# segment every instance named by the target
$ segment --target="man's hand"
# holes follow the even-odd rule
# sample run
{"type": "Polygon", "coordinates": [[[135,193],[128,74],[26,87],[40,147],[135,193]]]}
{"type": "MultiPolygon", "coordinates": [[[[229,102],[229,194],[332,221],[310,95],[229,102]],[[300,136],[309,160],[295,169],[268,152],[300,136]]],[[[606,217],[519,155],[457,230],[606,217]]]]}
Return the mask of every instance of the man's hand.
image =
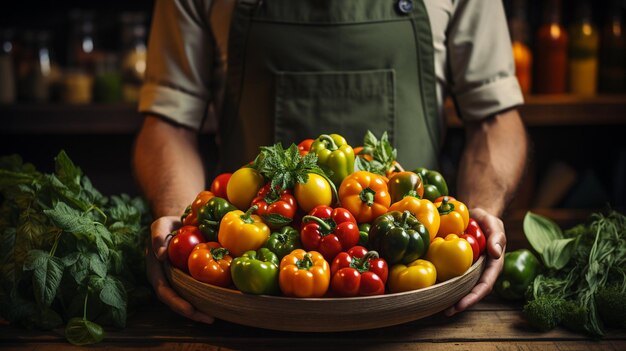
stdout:
{"type": "Polygon", "coordinates": [[[197,310],[188,302],[179,296],[170,286],[164,275],[162,265],[162,261],[167,260],[167,247],[169,239],[168,234],[182,225],[177,216],[166,216],[158,219],[152,223],[151,227],[152,249],[146,249],[146,265],[148,278],[160,300],[176,312],[186,317],[199,322],[210,324],[214,321],[213,317],[207,315],[197,310]]]}
{"type": "Polygon", "coordinates": [[[488,213],[484,210],[480,208],[470,209],[473,218],[477,221],[487,238],[487,263],[486,268],[477,284],[468,295],[463,298],[455,305],[445,311],[446,316],[451,316],[466,309],[480,301],[481,299],[490,294],[497,279],[502,269],[504,261],[504,252],[506,245],[506,239],[503,222],[499,218],[488,213]]]}

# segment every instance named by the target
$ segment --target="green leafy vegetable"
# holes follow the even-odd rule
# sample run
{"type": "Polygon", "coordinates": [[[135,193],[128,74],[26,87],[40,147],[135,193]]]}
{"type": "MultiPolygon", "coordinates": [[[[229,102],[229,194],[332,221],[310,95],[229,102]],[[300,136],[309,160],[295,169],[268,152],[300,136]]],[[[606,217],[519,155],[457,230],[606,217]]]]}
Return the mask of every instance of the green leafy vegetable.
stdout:
{"type": "Polygon", "coordinates": [[[265,178],[270,180],[272,189],[275,193],[279,193],[285,189],[292,189],[296,183],[307,183],[309,173],[318,173],[325,174],[317,164],[317,156],[313,153],[309,153],[303,157],[300,154],[297,145],[293,144],[286,150],[278,143],[272,146],[263,146],[253,165],[265,178]]]}
{"type": "Polygon", "coordinates": [[[563,238],[563,234],[559,226],[553,221],[545,217],[533,213],[529,211],[524,218],[523,225],[523,229],[527,239],[533,248],[537,253],[542,254],[545,248],[554,240],[561,239],[563,238]]]}
{"type": "Polygon", "coordinates": [[[102,195],[62,150],[55,159],[55,174],[45,174],[38,172],[33,165],[23,162],[19,156],[0,157],[0,241],[0,282],[0,315],[9,321],[31,327],[46,329],[55,328],[67,321],[66,337],[72,344],[85,345],[101,341],[104,336],[103,328],[93,321],[124,327],[130,301],[141,301],[149,290],[145,280],[143,250],[150,220],[144,200],[123,195],[107,197],[102,195]]]}
{"type": "Polygon", "coordinates": [[[379,140],[371,131],[368,131],[364,137],[363,146],[363,150],[359,153],[362,155],[368,155],[372,157],[371,161],[367,160],[363,157],[356,157],[355,162],[355,170],[358,171],[362,170],[381,175],[386,175],[388,170],[390,170],[394,165],[397,158],[397,150],[389,143],[387,132],[384,132],[379,140]]]}

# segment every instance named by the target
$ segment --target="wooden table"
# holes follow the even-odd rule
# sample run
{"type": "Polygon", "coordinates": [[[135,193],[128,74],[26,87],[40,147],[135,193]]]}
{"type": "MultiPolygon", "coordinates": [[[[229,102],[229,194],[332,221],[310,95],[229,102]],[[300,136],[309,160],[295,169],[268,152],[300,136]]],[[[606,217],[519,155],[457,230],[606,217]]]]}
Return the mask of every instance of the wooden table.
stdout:
{"type": "MultiPolygon", "coordinates": [[[[474,350],[626,350],[626,330],[609,330],[604,339],[596,340],[560,329],[544,333],[535,332],[524,320],[517,305],[506,304],[491,296],[468,311],[451,318],[439,315],[397,326],[365,331],[334,333],[296,333],[271,331],[241,326],[221,321],[208,325],[192,322],[176,315],[159,302],[155,302],[129,318],[127,328],[123,330],[108,330],[105,341],[92,347],[99,350],[229,350],[235,349],[274,350],[324,350],[333,349],[352,350],[356,349],[379,350],[449,350],[453,349],[474,350]]],[[[9,326],[0,326],[0,350],[82,350],[89,349],[72,346],[63,339],[62,330],[49,332],[29,331],[9,326]]]]}

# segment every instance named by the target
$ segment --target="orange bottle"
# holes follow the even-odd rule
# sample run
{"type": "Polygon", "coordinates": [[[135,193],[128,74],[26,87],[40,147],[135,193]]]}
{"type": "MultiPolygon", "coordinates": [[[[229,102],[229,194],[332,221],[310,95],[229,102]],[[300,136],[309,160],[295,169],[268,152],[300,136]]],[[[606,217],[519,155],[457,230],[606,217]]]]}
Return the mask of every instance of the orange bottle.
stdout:
{"type": "Polygon", "coordinates": [[[531,90],[532,72],[532,62],[533,58],[532,53],[528,46],[528,24],[526,16],[526,0],[516,0],[512,2],[511,15],[509,19],[509,27],[512,43],[513,56],[515,65],[515,72],[523,94],[525,95],[529,94],[531,90]]]}
{"type": "Polygon", "coordinates": [[[544,16],[542,25],[538,29],[536,41],[535,78],[535,92],[539,94],[562,94],[566,92],[567,85],[568,53],[568,35],[561,23],[561,0],[547,0],[545,4],[544,16]]]}

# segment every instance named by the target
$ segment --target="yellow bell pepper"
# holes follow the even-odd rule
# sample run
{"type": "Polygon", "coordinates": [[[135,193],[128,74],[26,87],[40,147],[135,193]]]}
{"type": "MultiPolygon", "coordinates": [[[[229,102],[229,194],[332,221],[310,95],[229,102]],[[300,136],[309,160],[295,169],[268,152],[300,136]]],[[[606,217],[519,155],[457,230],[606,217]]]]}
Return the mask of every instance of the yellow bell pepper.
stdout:
{"type": "Polygon", "coordinates": [[[408,211],[412,214],[425,226],[429,233],[430,241],[434,239],[438,232],[440,227],[440,216],[438,210],[432,202],[426,199],[421,199],[411,196],[407,196],[402,199],[392,204],[388,211],[397,211],[401,212],[408,211]]]}
{"type": "Polygon", "coordinates": [[[463,274],[467,271],[472,264],[473,260],[473,252],[470,244],[464,239],[460,238],[455,234],[449,234],[445,238],[440,237],[436,237],[430,245],[429,249],[426,255],[426,259],[434,264],[437,274],[437,281],[445,281],[463,274]]]}
{"type": "Polygon", "coordinates": [[[439,212],[440,218],[440,226],[436,236],[445,237],[449,234],[454,234],[461,236],[467,227],[469,222],[469,211],[466,205],[452,197],[448,196],[444,196],[437,199],[434,203],[439,212]]]}
{"type": "Polygon", "coordinates": [[[389,273],[388,283],[390,292],[394,293],[419,289],[431,286],[436,282],[437,274],[435,266],[429,261],[421,259],[417,259],[407,265],[397,264],[392,267],[389,273]]]}
{"type": "Polygon", "coordinates": [[[300,249],[296,249],[282,259],[280,264],[279,283],[281,291],[287,296],[304,298],[311,297],[321,297],[327,292],[330,282],[330,267],[328,263],[320,253],[315,251],[307,251],[300,249]]]}
{"type": "Polygon", "coordinates": [[[264,223],[260,216],[250,214],[257,209],[257,206],[252,206],[246,213],[239,210],[229,212],[222,218],[219,229],[218,236],[219,243],[230,252],[233,257],[238,257],[247,251],[253,250],[255,251],[262,247],[270,236],[270,228],[264,223]]]}

